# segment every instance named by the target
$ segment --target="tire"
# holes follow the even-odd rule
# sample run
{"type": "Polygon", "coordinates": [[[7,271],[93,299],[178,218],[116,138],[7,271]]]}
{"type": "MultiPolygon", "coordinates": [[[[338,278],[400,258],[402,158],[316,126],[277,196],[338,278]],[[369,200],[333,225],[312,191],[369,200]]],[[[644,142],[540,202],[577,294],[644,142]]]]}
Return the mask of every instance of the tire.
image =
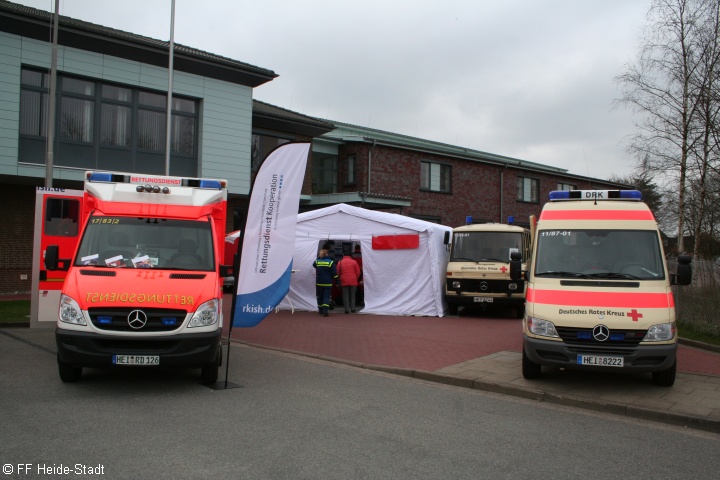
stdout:
{"type": "Polygon", "coordinates": [[[448,303],[448,313],[451,315],[457,315],[458,313],[458,304],[448,303]]]}
{"type": "Polygon", "coordinates": [[[522,374],[525,379],[537,379],[541,377],[541,365],[537,363],[533,362],[528,358],[523,347],[522,358],[522,374]]]}
{"type": "Polygon", "coordinates": [[[676,376],[676,361],[674,361],[671,367],[665,370],[654,372],[652,372],[652,383],[659,386],[668,387],[672,386],[674,384],[676,376]]]}
{"type": "Polygon", "coordinates": [[[218,379],[219,369],[222,359],[222,346],[218,349],[217,358],[215,361],[208,364],[202,367],[201,374],[201,383],[206,385],[215,384],[218,379]]]}
{"type": "Polygon", "coordinates": [[[82,373],[82,367],[76,367],[61,361],[58,356],[57,362],[58,366],[60,379],[66,383],[71,383],[79,381],[81,377],[82,373]]]}
{"type": "Polygon", "coordinates": [[[201,383],[207,385],[213,384],[217,382],[218,378],[218,374],[219,368],[217,362],[212,363],[202,367],[201,376],[201,383]]]}

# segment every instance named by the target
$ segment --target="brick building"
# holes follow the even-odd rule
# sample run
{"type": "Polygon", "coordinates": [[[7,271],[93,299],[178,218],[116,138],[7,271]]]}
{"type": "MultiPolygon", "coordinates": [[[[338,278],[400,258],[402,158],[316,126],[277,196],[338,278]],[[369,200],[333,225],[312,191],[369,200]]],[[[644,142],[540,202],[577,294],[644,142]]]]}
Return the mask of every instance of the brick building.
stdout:
{"type": "MultiPolygon", "coordinates": [[[[228,179],[229,185],[228,232],[243,226],[252,178],[265,156],[277,145],[290,141],[313,141],[299,209],[305,211],[341,202],[369,208],[389,211],[453,226],[463,224],[469,214],[476,221],[505,221],[513,215],[518,223],[526,223],[529,215],[539,213],[548,191],[560,188],[601,188],[615,185],[602,180],[572,175],[563,169],[368,128],[314,118],[252,99],[253,89],[278,77],[270,70],[177,44],[174,51],[170,175],[228,179]]],[[[55,139],[52,188],[81,189],[85,170],[104,170],[164,174],[166,109],[168,86],[169,43],[62,16],[59,20],[55,139]]],[[[51,58],[51,13],[0,0],[0,196],[2,229],[0,233],[0,296],[31,291],[35,192],[46,183],[47,112],[51,58]]]]}

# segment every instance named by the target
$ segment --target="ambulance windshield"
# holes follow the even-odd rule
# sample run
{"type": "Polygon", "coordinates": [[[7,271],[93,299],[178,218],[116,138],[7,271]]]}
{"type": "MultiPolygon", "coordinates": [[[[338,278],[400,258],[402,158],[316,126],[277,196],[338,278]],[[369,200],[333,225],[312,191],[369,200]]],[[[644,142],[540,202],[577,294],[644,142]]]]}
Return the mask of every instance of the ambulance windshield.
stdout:
{"type": "Polygon", "coordinates": [[[480,232],[456,232],[453,237],[452,250],[450,262],[503,262],[508,263],[510,260],[510,253],[513,251],[523,252],[523,241],[522,234],[518,232],[497,232],[484,231],[480,232]]]}
{"type": "Polygon", "coordinates": [[[534,275],[541,277],[653,280],[663,280],[665,276],[664,263],[657,232],[648,230],[564,230],[542,230],[538,231],[537,260],[534,275]]]}
{"type": "Polygon", "coordinates": [[[91,266],[119,268],[150,268],[209,271],[214,270],[214,259],[211,226],[207,220],[200,221],[110,216],[91,216],[80,244],[75,262],[75,266],[91,266]]]}

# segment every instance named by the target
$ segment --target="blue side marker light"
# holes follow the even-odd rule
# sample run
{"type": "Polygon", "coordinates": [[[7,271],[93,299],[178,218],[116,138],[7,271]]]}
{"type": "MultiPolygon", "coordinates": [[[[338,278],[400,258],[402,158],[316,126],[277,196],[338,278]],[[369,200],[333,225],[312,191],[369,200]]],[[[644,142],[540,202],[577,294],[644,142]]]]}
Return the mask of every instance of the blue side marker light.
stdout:
{"type": "Polygon", "coordinates": [[[93,172],[93,173],[89,175],[88,180],[92,182],[111,182],[112,180],[112,175],[111,173],[107,173],[93,172]]]}
{"type": "Polygon", "coordinates": [[[211,180],[201,179],[199,183],[200,188],[215,189],[221,189],[221,184],[219,181],[215,180],[211,180]]]}

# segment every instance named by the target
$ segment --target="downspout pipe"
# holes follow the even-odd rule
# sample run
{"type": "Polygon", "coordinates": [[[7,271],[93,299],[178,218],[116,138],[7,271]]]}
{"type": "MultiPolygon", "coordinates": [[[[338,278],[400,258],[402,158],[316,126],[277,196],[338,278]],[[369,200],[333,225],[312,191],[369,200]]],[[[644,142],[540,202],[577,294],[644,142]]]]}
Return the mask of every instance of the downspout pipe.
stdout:
{"type": "Polygon", "coordinates": [[[376,139],[373,139],[372,144],[372,145],[369,150],[368,155],[367,181],[367,190],[366,188],[368,195],[371,191],[371,176],[372,154],[374,147],[375,149],[376,143],[376,139]]]}
{"type": "Polygon", "coordinates": [[[500,170],[500,203],[499,205],[500,209],[499,214],[500,216],[499,223],[503,223],[504,197],[504,171],[508,168],[508,164],[504,162],[504,169],[500,170]]]}

